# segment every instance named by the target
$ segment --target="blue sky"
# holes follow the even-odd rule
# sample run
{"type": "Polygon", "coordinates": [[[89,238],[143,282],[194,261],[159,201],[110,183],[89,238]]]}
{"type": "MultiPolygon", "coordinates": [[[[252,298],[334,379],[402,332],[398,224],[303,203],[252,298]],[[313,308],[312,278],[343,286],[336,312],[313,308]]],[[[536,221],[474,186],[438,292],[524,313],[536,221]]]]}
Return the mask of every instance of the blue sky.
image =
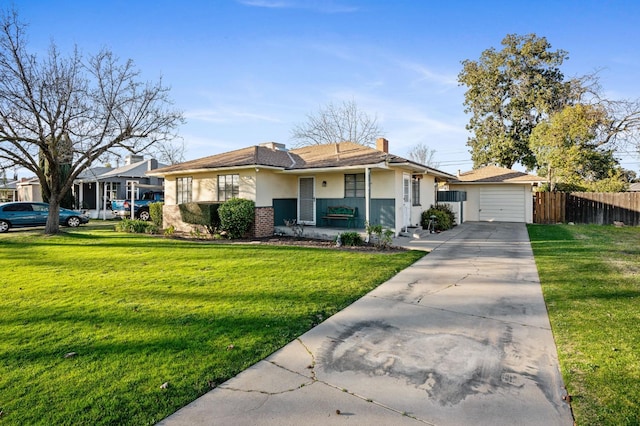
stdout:
{"type": "MultiPolygon", "coordinates": [[[[569,59],[562,68],[567,77],[582,75],[598,70],[603,88],[611,98],[640,98],[640,1],[531,1],[329,0],[273,0],[151,1],[23,0],[14,2],[22,21],[29,24],[30,50],[43,53],[52,40],[63,50],[77,45],[87,55],[107,46],[123,59],[133,59],[147,80],[161,77],[170,87],[177,108],[183,111],[188,122],[179,130],[187,145],[187,160],[270,141],[292,145],[290,130],[329,102],[355,101],[364,112],[377,117],[394,154],[406,156],[410,148],[421,142],[436,150],[435,158],[441,169],[450,172],[472,169],[465,127],[468,119],[463,110],[464,87],[457,86],[457,78],[463,59],[477,60],[484,49],[499,46],[506,33],[533,34],[547,37],[553,48],[569,51],[569,59]]],[[[622,166],[639,172],[640,159],[633,151],[621,152],[622,166]]]]}

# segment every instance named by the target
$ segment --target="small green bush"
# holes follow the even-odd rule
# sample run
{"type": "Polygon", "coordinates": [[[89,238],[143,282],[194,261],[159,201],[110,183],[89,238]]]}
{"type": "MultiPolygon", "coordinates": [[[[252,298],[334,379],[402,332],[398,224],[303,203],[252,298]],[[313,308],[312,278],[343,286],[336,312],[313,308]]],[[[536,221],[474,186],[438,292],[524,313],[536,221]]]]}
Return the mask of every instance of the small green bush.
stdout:
{"type": "Polygon", "coordinates": [[[344,232],[339,235],[342,246],[360,246],[364,243],[359,233],[355,232],[344,232]]]}
{"type": "Polygon", "coordinates": [[[221,227],[218,211],[222,203],[204,203],[192,202],[190,203],[179,204],[179,208],[181,215],[181,220],[186,223],[191,224],[204,226],[211,235],[215,234],[221,227]]]}
{"type": "Polygon", "coordinates": [[[367,222],[365,225],[366,231],[369,236],[369,241],[372,242],[372,236],[376,237],[375,238],[375,246],[379,248],[386,248],[391,245],[394,232],[389,229],[385,229],[379,224],[375,225],[371,225],[367,222]]]}
{"type": "Polygon", "coordinates": [[[229,238],[239,238],[244,237],[254,221],[255,213],[255,203],[250,200],[238,198],[233,198],[218,207],[218,213],[220,220],[220,226],[221,230],[226,232],[229,238]]]}
{"type": "Polygon", "coordinates": [[[155,202],[149,204],[149,210],[151,218],[152,223],[158,228],[162,228],[163,222],[163,208],[164,202],[155,202]]]}
{"type": "Polygon", "coordinates": [[[439,204],[435,206],[432,205],[428,210],[422,212],[421,221],[421,225],[423,229],[427,229],[431,215],[436,216],[436,220],[435,229],[441,231],[450,229],[454,226],[455,222],[455,214],[451,209],[448,204],[439,204]]]}
{"type": "Polygon", "coordinates": [[[115,229],[117,232],[136,233],[142,233],[153,234],[158,233],[160,228],[151,222],[140,220],[123,219],[115,225],[115,229]]]}

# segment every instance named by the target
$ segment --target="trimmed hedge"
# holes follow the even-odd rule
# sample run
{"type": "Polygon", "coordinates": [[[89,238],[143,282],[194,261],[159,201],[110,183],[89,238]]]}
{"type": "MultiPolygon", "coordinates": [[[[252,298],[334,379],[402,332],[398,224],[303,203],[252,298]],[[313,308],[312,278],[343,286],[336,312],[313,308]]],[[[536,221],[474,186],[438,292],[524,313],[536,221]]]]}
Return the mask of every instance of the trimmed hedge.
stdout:
{"type": "Polygon", "coordinates": [[[163,208],[164,202],[155,202],[149,204],[149,211],[151,218],[152,223],[158,228],[162,228],[163,224],[163,208]]]}
{"type": "Polygon", "coordinates": [[[218,211],[222,204],[220,203],[207,203],[191,202],[189,203],[179,204],[179,208],[182,221],[189,224],[204,226],[210,234],[215,234],[221,227],[220,217],[218,211]]]}
{"type": "Polygon", "coordinates": [[[220,220],[220,227],[222,231],[226,232],[229,238],[242,238],[250,229],[255,217],[255,202],[250,200],[239,198],[233,198],[218,207],[218,213],[220,220]]]}
{"type": "Polygon", "coordinates": [[[360,246],[364,243],[361,236],[358,232],[344,232],[339,235],[340,239],[341,245],[346,246],[360,246]]]}

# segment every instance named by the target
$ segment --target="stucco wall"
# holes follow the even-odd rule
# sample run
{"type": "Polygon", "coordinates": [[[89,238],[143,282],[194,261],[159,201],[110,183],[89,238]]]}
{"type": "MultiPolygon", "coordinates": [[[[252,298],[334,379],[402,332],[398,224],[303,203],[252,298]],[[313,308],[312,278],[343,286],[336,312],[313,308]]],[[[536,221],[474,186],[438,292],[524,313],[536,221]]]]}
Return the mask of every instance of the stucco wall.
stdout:
{"type": "Polygon", "coordinates": [[[415,226],[420,226],[421,216],[423,211],[428,210],[431,206],[435,204],[435,195],[436,191],[435,182],[435,177],[427,175],[421,175],[420,184],[420,205],[414,206],[412,200],[411,217],[411,224],[415,226]]]}
{"type": "Polygon", "coordinates": [[[192,177],[192,201],[218,201],[218,187],[217,183],[218,175],[239,174],[240,182],[240,190],[239,197],[251,200],[256,201],[255,196],[255,171],[241,170],[229,171],[192,174],[186,174],[183,176],[170,176],[165,179],[165,205],[176,205],[176,179],[183,177],[192,177]]]}
{"type": "Polygon", "coordinates": [[[256,206],[264,207],[265,206],[272,206],[272,199],[295,198],[297,194],[298,177],[294,175],[279,173],[266,169],[260,169],[255,175],[257,186],[257,191],[255,198],[256,206]]]}
{"type": "Polygon", "coordinates": [[[371,198],[395,198],[397,172],[390,170],[372,170],[371,177],[371,198]]]}
{"type": "Polygon", "coordinates": [[[344,198],[344,173],[323,173],[315,175],[316,193],[316,198],[344,198]],[[324,184],[326,181],[326,187],[324,184]]]}

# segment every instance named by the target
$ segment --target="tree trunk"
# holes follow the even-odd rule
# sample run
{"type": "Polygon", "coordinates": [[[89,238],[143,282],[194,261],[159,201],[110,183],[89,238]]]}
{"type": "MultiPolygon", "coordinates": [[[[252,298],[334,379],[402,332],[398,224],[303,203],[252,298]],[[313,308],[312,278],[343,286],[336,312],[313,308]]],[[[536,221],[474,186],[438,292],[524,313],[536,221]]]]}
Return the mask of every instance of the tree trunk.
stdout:
{"type": "Polygon", "coordinates": [[[50,235],[58,234],[60,230],[59,217],[60,207],[59,198],[59,194],[53,194],[52,192],[49,202],[49,208],[47,222],[45,228],[45,234],[50,235]]]}

